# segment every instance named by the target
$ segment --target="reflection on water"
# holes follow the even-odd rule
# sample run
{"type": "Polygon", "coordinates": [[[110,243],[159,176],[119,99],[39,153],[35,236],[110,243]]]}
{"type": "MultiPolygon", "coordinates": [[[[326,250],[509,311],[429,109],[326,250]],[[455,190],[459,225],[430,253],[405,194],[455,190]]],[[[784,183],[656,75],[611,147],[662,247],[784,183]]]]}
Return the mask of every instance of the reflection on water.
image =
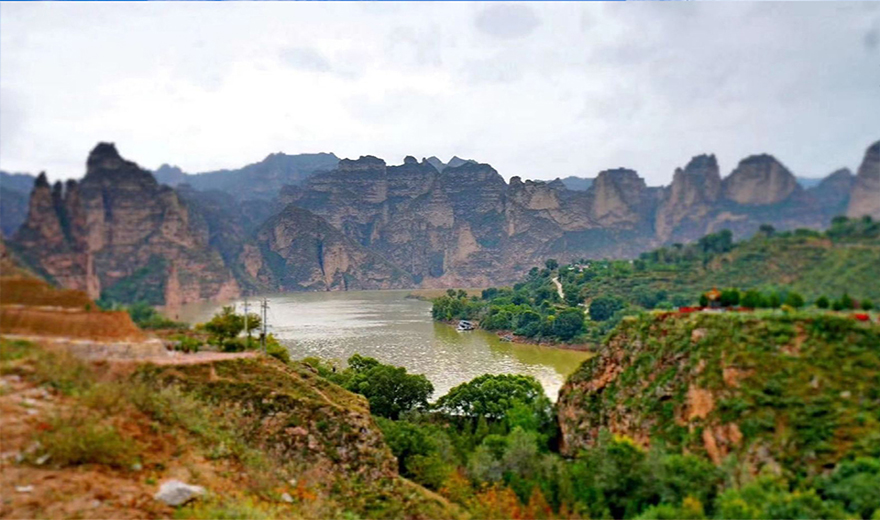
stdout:
{"type": "MultiPolygon", "coordinates": [[[[514,373],[532,375],[541,382],[550,398],[555,399],[564,380],[589,355],[581,352],[501,342],[495,335],[482,331],[458,332],[451,326],[434,322],[430,315],[431,303],[405,298],[407,291],[361,291],[351,292],[291,293],[279,295],[267,295],[269,306],[269,331],[288,347],[293,358],[316,356],[342,362],[355,353],[376,358],[383,362],[405,367],[409,372],[426,374],[435,387],[435,398],[445,394],[450,388],[486,373],[514,373]]],[[[206,321],[223,305],[214,303],[200,303],[185,306],[176,314],[180,320],[195,323],[206,321]]]]}

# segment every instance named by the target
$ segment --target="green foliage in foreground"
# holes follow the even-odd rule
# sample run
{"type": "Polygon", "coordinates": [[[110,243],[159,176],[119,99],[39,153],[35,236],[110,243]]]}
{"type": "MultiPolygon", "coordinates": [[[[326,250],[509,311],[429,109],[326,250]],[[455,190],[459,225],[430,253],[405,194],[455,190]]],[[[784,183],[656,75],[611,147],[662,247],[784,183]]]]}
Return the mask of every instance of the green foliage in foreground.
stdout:
{"type": "Polygon", "coordinates": [[[319,370],[320,374],[350,391],[363,395],[369,400],[371,413],[396,420],[402,413],[413,410],[423,410],[428,408],[428,399],[434,390],[433,386],[424,375],[408,374],[405,368],[382,364],[376,359],[355,354],[348,360],[349,368],[339,372],[314,358],[308,358],[304,361],[319,370]]]}

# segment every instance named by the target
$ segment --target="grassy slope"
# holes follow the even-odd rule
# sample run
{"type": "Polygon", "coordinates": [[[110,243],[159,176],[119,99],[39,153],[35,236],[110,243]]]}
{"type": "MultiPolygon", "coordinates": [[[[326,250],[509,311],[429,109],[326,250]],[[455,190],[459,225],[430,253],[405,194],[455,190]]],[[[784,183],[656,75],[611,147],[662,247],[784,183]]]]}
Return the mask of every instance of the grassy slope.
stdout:
{"type": "Polygon", "coordinates": [[[21,450],[25,460],[10,467],[5,478],[10,485],[36,484],[33,494],[16,494],[3,506],[2,515],[72,517],[86,508],[95,507],[88,516],[121,517],[236,517],[456,518],[459,511],[396,476],[394,461],[368,411],[365,400],[321,378],[299,363],[287,366],[271,358],[240,359],[193,365],[86,365],[62,353],[56,353],[28,343],[3,341],[0,350],[0,375],[3,379],[0,402],[7,424],[17,424],[15,430],[6,429],[5,448],[21,450]],[[206,487],[209,495],[202,501],[175,511],[150,499],[162,482],[173,477],[206,487]],[[90,506],[85,497],[100,495],[101,506],[90,506]],[[293,496],[292,504],[281,500],[282,492],[293,496]]]}
{"type": "Polygon", "coordinates": [[[826,237],[786,236],[769,238],[755,238],[739,243],[732,251],[717,256],[705,265],[695,263],[673,269],[667,266],[650,266],[644,271],[634,270],[631,274],[622,276],[603,276],[583,284],[582,294],[588,299],[610,294],[629,300],[634,289],[642,287],[652,290],[665,290],[671,295],[680,294],[695,303],[701,293],[713,287],[735,287],[742,290],[754,288],[795,290],[811,300],[823,295],[834,298],[846,292],[857,299],[868,298],[880,301],[880,284],[871,284],[864,281],[880,279],[880,240],[875,238],[847,241],[833,241],[826,237]]]}
{"type": "Polygon", "coordinates": [[[792,472],[816,472],[850,454],[875,450],[880,437],[880,326],[830,314],[696,313],[688,315],[660,314],[625,319],[606,342],[600,355],[585,362],[571,377],[561,392],[559,417],[568,453],[593,444],[599,428],[609,428],[645,442],[651,440],[703,454],[718,461],[731,453],[743,456],[753,468],[778,464],[792,472]]]}

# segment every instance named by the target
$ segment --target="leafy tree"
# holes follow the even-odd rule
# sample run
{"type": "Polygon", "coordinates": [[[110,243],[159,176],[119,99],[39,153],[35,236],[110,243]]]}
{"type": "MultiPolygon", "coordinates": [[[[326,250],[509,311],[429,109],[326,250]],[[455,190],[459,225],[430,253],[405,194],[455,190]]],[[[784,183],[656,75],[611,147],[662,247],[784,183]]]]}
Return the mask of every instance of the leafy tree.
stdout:
{"type": "Polygon", "coordinates": [[[584,315],[580,309],[574,308],[570,308],[562,311],[558,314],[553,322],[551,329],[552,333],[559,338],[564,341],[568,340],[580,334],[585,330],[584,315]]]}
{"type": "Polygon", "coordinates": [[[706,307],[709,305],[709,301],[708,297],[705,293],[701,295],[699,299],[699,305],[702,307],[706,307]]]}
{"type": "Polygon", "coordinates": [[[767,307],[774,309],[776,309],[780,307],[782,303],[782,300],[778,292],[772,292],[767,299],[767,307]]]}
{"type": "Polygon", "coordinates": [[[846,514],[838,504],[833,502],[824,502],[814,489],[791,492],[787,482],[780,478],[768,475],[762,475],[754,481],[740,488],[732,488],[725,491],[717,498],[714,517],[728,519],[743,519],[752,518],[775,519],[810,518],[839,519],[846,518],[846,514]]]}
{"type": "Polygon", "coordinates": [[[202,326],[208,333],[222,341],[228,339],[237,337],[244,329],[244,316],[236,314],[233,306],[224,306],[221,311],[217,314],[209,321],[202,326]]]}
{"type": "Polygon", "coordinates": [[[481,416],[491,420],[500,420],[505,417],[509,410],[521,403],[531,407],[538,413],[549,417],[551,406],[540,383],[532,376],[509,374],[485,374],[453,388],[436,402],[436,408],[451,415],[476,419],[481,416]]]}
{"type": "Polygon", "coordinates": [[[830,303],[828,298],[827,297],[823,295],[818,298],[815,303],[816,307],[822,309],[826,309],[829,307],[830,303]]]}
{"type": "Polygon", "coordinates": [[[820,481],[819,488],[823,496],[842,503],[847,512],[857,515],[864,519],[870,518],[876,511],[880,511],[880,459],[876,458],[861,457],[851,461],[845,461],[838,465],[832,473],[820,481]]]}
{"type": "Polygon", "coordinates": [[[738,305],[740,300],[740,294],[738,290],[734,288],[722,290],[719,300],[722,307],[730,307],[738,305]]]}
{"type": "Polygon", "coordinates": [[[425,409],[428,405],[428,398],[434,391],[433,384],[423,375],[408,374],[405,368],[382,364],[375,359],[354,354],[349,360],[351,374],[343,386],[347,389],[365,396],[369,400],[371,412],[377,415],[393,419],[397,419],[403,412],[415,409],[425,409]]]}
{"type": "Polygon", "coordinates": [[[771,237],[775,235],[776,230],[774,226],[768,224],[764,224],[759,227],[759,234],[766,237],[771,237]]]}
{"type": "Polygon", "coordinates": [[[616,312],[624,307],[624,303],[621,299],[614,296],[603,296],[595,299],[590,303],[589,310],[589,314],[592,321],[604,321],[612,317],[616,312]]]}
{"type": "Polygon", "coordinates": [[[787,295],[785,300],[785,304],[790,306],[796,309],[803,307],[805,303],[803,297],[798,293],[793,291],[789,291],[787,295]]]}
{"type": "Polygon", "coordinates": [[[549,270],[556,270],[559,266],[559,262],[555,259],[549,259],[545,261],[545,267],[549,270]]]}
{"type": "Polygon", "coordinates": [[[840,305],[840,310],[851,310],[855,308],[855,304],[852,298],[847,294],[849,293],[844,293],[839,301],[840,305]]]}
{"type": "Polygon", "coordinates": [[[766,301],[762,293],[756,290],[748,290],[743,296],[740,302],[742,306],[751,309],[762,308],[766,306],[766,301]]]}
{"type": "Polygon", "coordinates": [[[870,299],[866,299],[861,302],[861,309],[867,311],[873,309],[874,306],[872,301],[870,299]]]}

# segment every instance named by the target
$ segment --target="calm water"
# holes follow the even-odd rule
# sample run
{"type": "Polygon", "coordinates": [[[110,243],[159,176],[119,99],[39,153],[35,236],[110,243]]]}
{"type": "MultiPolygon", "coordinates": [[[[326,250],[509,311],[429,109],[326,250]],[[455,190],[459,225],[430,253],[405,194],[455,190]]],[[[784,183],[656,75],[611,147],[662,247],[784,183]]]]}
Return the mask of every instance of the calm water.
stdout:
{"type": "MultiPolygon", "coordinates": [[[[495,335],[481,331],[459,333],[451,326],[433,322],[430,315],[431,303],[405,297],[408,291],[362,291],[349,292],[292,293],[266,296],[269,303],[269,331],[286,345],[295,359],[311,356],[338,360],[343,367],[347,358],[356,353],[376,358],[385,363],[406,367],[409,372],[425,374],[435,387],[435,398],[445,394],[450,388],[486,373],[512,373],[532,375],[539,380],[550,398],[555,400],[564,379],[589,355],[579,352],[502,342],[495,335]]],[[[200,303],[185,306],[176,314],[179,320],[195,323],[207,321],[223,304],[200,303]]],[[[242,311],[242,301],[237,301],[237,310],[242,311]]],[[[253,306],[259,300],[255,298],[249,300],[253,306]]],[[[253,312],[258,312],[257,307],[251,307],[253,312]]]]}

